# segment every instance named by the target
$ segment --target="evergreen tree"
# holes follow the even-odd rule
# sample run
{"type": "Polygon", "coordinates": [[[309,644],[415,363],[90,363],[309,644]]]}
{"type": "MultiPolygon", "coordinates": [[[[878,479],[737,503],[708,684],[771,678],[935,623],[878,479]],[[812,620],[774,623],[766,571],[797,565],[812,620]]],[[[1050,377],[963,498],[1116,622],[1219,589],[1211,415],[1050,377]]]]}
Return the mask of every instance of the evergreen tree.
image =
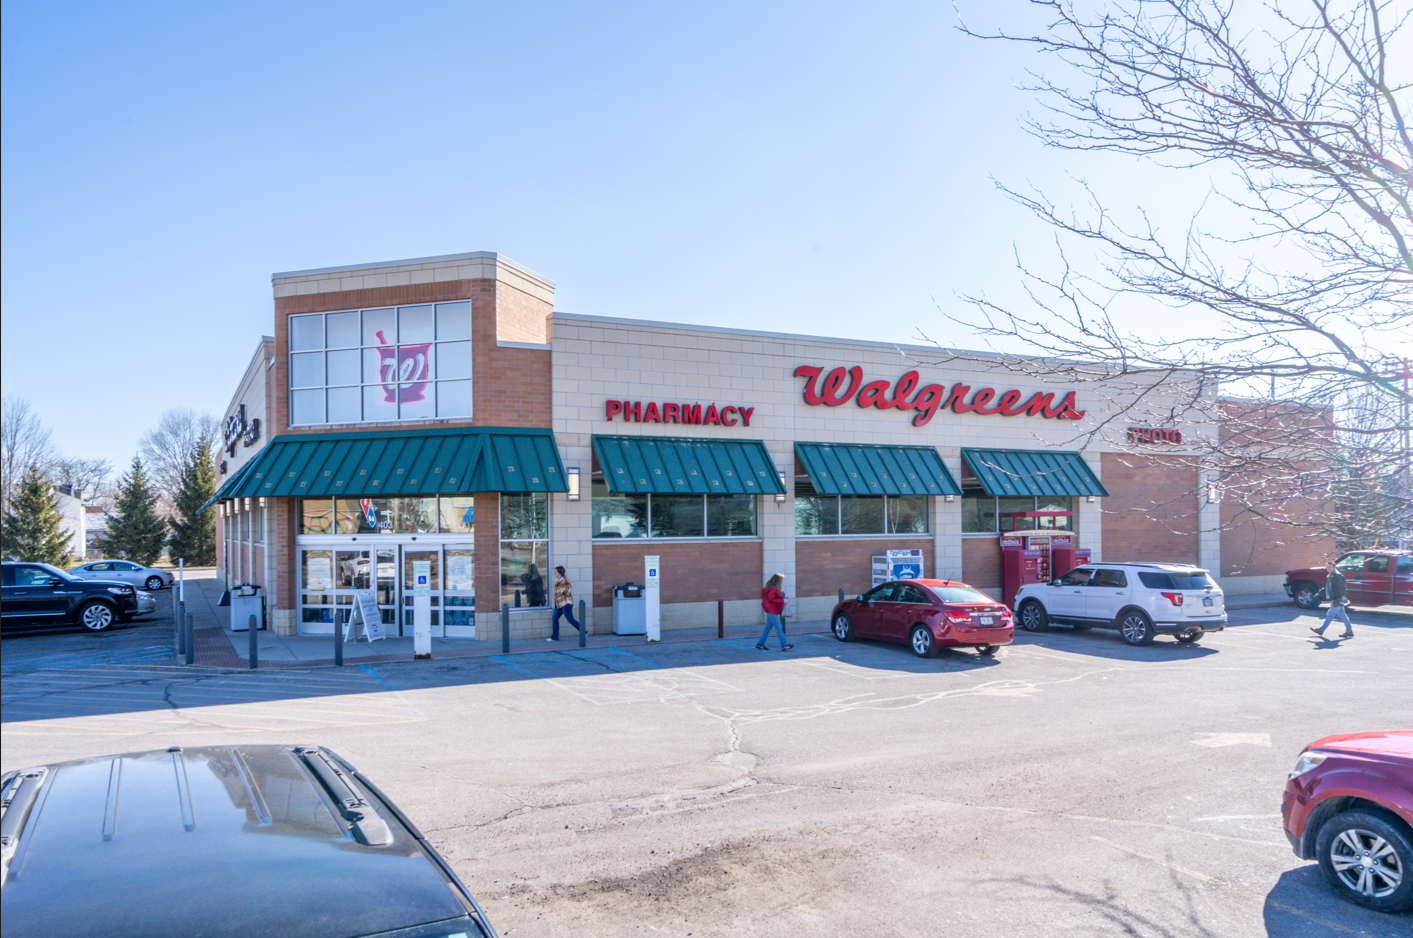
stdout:
{"type": "Polygon", "coordinates": [[[130,471],[121,480],[115,506],[116,512],[108,515],[108,532],[98,539],[97,545],[106,557],[131,560],[143,565],[151,565],[159,558],[167,536],[166,523],[156,510],[158,494],[152,487],[140,459],[135,456],[130,471]]]}
{"type": "Polygon", "coordinates": [[[0,537],[3,542],[3,554],[6,559],[46,563],[65,568],[69,563],[71,534],[61,529],[62,519],[53,488],[36,466],[31,465],[12,496],[10,510],[4,513],[0,537]]]}
{"type": "Polygon", "coordinates": [[[204,435],[192,445],[180,470],[173,517],[169,521],[173,532],[168,547],[172,559],[183,558],[188,566],[212,566],[216,560],[215,517],[213,512],[200,510],[215,492],[215,473],[211,458],[211,443],[204,435]]]}

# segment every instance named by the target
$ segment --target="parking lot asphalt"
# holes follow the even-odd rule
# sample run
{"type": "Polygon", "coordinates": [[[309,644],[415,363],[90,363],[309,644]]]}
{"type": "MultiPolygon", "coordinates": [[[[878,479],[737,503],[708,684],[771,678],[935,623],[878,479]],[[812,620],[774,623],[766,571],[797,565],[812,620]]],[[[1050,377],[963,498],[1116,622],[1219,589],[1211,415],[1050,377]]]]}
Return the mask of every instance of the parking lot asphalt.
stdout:
{"type": "Polygon", "coordinates": [[[1353,640],[1319,639],[1306,630],[1318,620],[1291,607],[1234,609],[1229,630],[1187,647],[1167,638],[1133,649],[1111,633],[1057,630],[1019,637],[992,660],[962,650],[924,661],[899,646],[800,635],[791,654],[755,652],[752,639],[545,649],[537,653],[254,673],[147,664],[25,667],[5,677],[3,766],[182,744],[298,741],[330,745],[376,779],[443,850],[504,935],[917,935],[1392,936],[1413,934],[1413,919],[1367,912],[1334,899],[1311,864],[1295,858],[1280,831],[1279,802],[1284,779],[1302,746],[1327,734],[1413,724],[1413,617],[1402,611],[1361,611],[1353,640]]]}

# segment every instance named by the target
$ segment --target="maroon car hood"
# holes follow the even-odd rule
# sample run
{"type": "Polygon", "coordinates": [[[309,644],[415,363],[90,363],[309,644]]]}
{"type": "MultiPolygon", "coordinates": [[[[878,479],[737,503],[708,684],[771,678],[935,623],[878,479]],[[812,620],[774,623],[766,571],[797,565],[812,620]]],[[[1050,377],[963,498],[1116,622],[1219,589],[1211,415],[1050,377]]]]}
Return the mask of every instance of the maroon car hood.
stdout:
{"type": "Polygon", "coordinates": [[[1403,760],[1413,761],[1413,729],[1379,731],[1334,735],[1323,738],[1308,745],[1306,749],[1329,749],[1350,752],[1388,756],[1403,760]]]}

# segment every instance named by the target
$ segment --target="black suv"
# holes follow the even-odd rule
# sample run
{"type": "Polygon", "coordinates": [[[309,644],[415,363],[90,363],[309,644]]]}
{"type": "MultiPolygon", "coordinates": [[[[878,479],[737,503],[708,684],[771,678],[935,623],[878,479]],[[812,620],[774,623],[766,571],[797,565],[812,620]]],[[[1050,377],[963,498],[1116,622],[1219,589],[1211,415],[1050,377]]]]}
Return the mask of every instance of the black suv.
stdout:
{"type": "Polygon", "coordinates": [[[481,909],[436,850],[386,796],[353,767],[326,748],[254,745],[173,749],[87,759],[12,772],[3,776],[3,903],[5,937],[140,935],[154,937],[308,938],[373,935],[400,938],[496,938],[481,909]]]}
{"type": "Polygon", "coordinates": [[[135,588],[129,584],[116,581],[78,579],[48,564],[15,562],[4,562],[0,567],[0,613],[5,627],[22,622],[38,625],[62,623],[79,625],[89,631],[104,631],[116,623],[125,622],[138,612],[138,602],[135,588]]]}

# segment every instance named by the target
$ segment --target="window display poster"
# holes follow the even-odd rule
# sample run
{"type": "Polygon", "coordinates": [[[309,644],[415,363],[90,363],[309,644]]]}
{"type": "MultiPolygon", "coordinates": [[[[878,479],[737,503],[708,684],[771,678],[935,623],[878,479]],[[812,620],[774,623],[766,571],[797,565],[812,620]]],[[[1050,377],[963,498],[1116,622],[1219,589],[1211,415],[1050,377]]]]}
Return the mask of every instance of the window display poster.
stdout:
{"type": "Polygon", "coordinates": [[[447,589],[454,591],[474,591],[474,560],[473,556],[458,555],[448,551],[446,557],[446,563],[447,589]]]}
{"type": "Polygon", "coordinates": [[[312,591],[327,591],[333,588],[332,560],[328,557],[321,557],[311,556],[306,559],[306,578],[305,589],[312,591]]]}

